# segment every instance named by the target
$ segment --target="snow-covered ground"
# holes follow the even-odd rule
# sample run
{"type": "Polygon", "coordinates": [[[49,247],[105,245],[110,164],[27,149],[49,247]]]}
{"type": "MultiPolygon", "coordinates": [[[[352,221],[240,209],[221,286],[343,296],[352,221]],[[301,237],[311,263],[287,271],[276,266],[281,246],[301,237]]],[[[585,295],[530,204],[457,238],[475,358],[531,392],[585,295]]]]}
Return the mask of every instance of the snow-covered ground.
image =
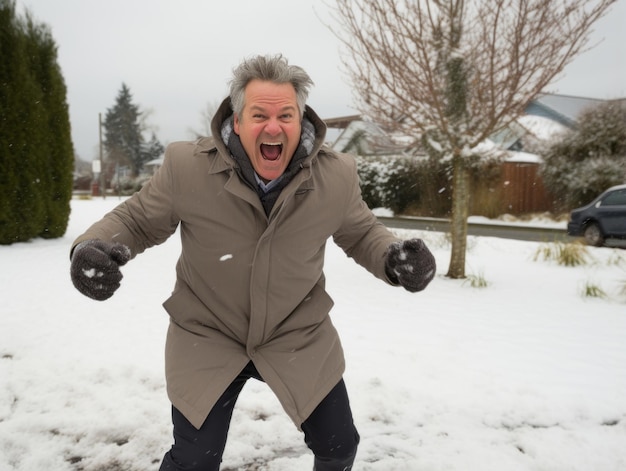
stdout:
{"type": "MultiPolygon", "coordinates": [[[[626,469],[626,262],[626,250],[588,248],[588,264],[569,268],[534,255],[549,251],[550,245],[492,238],[470,238],[466,269],[475,281],[487,281],[487,288],[475,288],[470,281],[446,279],[450,248],[444,234],[402,231],[402,237],[422,236],[434,252],[439,266],[437,277],[424,293],[412,294],[377,281],[330,243],[327,252],[327,286],[336,303],[332,317],[342,336],[349,366],[345,377],[362,441],[354,471],[618,471],[626,469]],[[603,289],[606,298],[584,297],[581,292],[593,287],[603,289]]],[[[177,237],[141,255],[125,267],[123,285],[111,300],[100,303],[87,299],[74,290],[70,281],[68,251],[72,239],[119,201],[115,197],[104,200],[73,200],[70,225],[66,237],[0,247],[0,469],[4,471],[154,471],[171,442],[170,418],[163,377],[163,347],[167,318],[160,305],[172,289],[179,244],[177,237]]],[[[312,469],[312,455],[268,388],[254,379],[247,384],[236,407],[222,470],[302,471],[312,469]]]]}

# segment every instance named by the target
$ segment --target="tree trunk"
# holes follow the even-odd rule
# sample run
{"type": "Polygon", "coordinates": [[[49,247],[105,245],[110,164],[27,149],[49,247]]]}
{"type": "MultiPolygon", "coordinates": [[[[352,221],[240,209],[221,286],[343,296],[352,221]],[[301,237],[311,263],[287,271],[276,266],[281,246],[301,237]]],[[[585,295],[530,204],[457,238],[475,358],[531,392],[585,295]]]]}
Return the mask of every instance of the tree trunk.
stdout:
{"type": "Polygon", "coordinates": [[[453,161],[453,190],[451,228],[451,241],[452,245],[450,262],[448,272],[446,276],[455,279],[465,278],[465,263],[467,239],[467,225],[469,201],[469,175],[464,160],[461,155],[455,155],[453,161]]]}

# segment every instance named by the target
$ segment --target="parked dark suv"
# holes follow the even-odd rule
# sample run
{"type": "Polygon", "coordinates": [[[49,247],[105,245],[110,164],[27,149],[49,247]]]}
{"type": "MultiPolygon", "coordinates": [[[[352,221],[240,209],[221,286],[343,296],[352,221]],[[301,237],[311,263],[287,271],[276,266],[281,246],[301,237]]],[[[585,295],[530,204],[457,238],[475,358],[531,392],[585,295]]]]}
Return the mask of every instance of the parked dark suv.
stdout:
{"type": "Polygon", "coordinates": [[[606,238],[613,238],[626,239],[626,184],[611,187],[586,206],[572,210],[567,228],[568,235],[575,236],[583,236],[587,244],[595,246],[603,246],[606,238]]]}

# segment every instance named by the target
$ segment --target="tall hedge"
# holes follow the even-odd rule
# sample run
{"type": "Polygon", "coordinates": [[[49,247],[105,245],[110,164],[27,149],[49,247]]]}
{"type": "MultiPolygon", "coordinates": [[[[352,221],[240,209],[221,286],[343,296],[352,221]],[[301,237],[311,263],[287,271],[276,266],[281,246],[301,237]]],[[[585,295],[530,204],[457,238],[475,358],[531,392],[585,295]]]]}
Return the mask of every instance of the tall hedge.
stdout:
{"type": "Polygon", "coordinates": [[[72,183],[73,153],[65,84],[57,59],[57,47],[48,28],[42,24],[37,24],[28,13],[25,18],[17,17],[14,0],[0,0],[0,244],[26,241],[36,237],[55,238],[65,234],[69,218],[72,183]]]}

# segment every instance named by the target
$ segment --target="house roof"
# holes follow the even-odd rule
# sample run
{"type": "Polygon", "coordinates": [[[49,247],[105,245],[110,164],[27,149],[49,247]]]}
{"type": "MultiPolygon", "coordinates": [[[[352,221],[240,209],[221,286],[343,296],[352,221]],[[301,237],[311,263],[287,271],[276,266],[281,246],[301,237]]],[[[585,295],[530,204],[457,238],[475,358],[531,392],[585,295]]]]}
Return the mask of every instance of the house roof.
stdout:
{"type": "Polygon", "coordinates": [[[524,115],[517,118],[517,123],[525,128],[526,131],[530,133],[536,138],[543,141],[548,141],[558,137],[566,133],[570,128],[562,124],[547,117],[534,115],[524,115]]]}
{"type": "Polygon", "coordinates": [[[526,115],[531,115],[545,117],[550,119],[570,128],[574,127],[576,120],[584,110],[598,105],[608,100],[553,94],[539,94],[529,105],[526,110],[526,115]]]}
{"type": "Polygon", "coordinates": [[[383,155],[403,153],[408,147],[410,143],[404,142],[396,136],[387,133],[378,125],[370,121],[354,120],[349,123],[332,145],[333,148],[342,152],[350,152],[362,155],[383,155]]]}
{"type": "Polygon", "coordinates": [[[333,118],[323,120],[328,128],[336,128],[343,129],[347,128],[350,123],[361,119],[361,115],[357,114],[356,115],[352,115],[333,118]]]}
{"type": "MultiPolygon", "coordinates": [[[[489,138],[501,148],[511,150],[522,150],[518,143],[525,134],[530,133],[539,139],[546,140],[552,138],[568,129],[573,129],[581,113],[587,109],[609,101],[626,105],[626,99],[607,100],[545,93],[538,96],[528,105],[524,115],[506,129],[494,134],[489,138]]],[[[360,115],[353,115],[325,120],[329,127],[342,128],[343,130],[333,144],[333,148],[342,151],[356,152],[362,155],[372,155],[397,154],[408,150],[409,144],[387,133],[374,123],[361,120],[360,115]]]]}
{"type": "Polygon", "coordinates": [[[159,166],[163,165],[164,160],[164,156],[159,157],[159,158],[148,161],[144,163],[144,166],[159,166]]]}

